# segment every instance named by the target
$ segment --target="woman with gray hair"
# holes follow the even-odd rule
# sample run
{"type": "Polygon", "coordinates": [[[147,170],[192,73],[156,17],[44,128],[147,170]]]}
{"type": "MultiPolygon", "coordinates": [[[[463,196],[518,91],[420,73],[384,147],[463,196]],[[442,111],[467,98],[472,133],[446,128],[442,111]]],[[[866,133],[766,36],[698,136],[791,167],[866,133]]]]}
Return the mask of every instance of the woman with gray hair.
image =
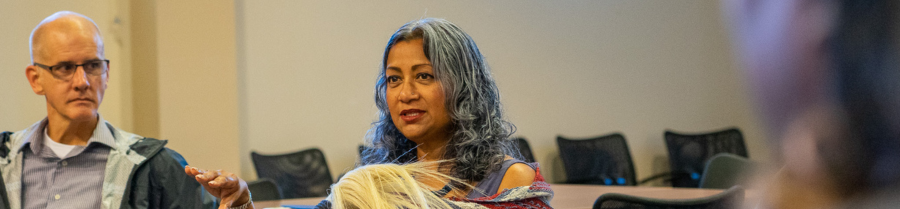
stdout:
{"type": "MultiPolygon", "coordinates": [[[[553,194],[541,175],[536,163],[530,164],[515,158],[521,156],[509,137],[514,131],[514,126],[503,118],[498,89],[484,59],[472,38],[451,22],[441,19],[428,18],[409,22],[394,33],[386,46],[375,90],[375,101],[379,111],[379,118],[367,134],[367,148],[363,153],[359,167],[349,172],[331,187],[331,194],[317,208],[550,208],[549,201],[553,194]]],[[[248,200],[243,208],[252,208],[244,181],[227,172],[208,172],[187,166],[186,173],[193,176],[213,194],[222,199],[248,200]]]]}
{"type": "Polygon", "coordinates": [[[437,180],[423,182],[431,187],[442,188],[439,196],[473,199],[492,196],[503,190],[532,185],[538,177],[537,166],[515,159],[520,154],[509,137],[514,131],[514,126],[503,118],[499,92],[486,63],[473,39],[451,22],[441,19],[428,18],[409,22],[396,31],[387,43],[375,90],[375,100],[380,117],[369,132],[368,143],[370,147],[363,152],[362,165],[401,162],[435,162],[440,164],[432,167],[438,172],[462,180],[458,182],[437,180]],[[475,185],[475,188],[466,188],[465,184],[475,185]]]}

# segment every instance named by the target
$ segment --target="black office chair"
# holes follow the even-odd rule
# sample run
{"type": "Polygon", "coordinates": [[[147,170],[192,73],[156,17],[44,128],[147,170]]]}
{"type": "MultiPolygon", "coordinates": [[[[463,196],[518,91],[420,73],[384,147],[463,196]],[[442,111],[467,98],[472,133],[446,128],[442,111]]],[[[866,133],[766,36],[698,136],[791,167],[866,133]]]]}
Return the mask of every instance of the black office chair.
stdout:
{"type": "Polygon", "coordinates": [[[728,153],[721,153],[712,157],[707,163],[700,181],[699,188],[724,189],[734,186],[740,184],[755,170],[756,164],[743,157],[728,153]]]}
{"type": "Polygon", "coordinates": [[[557,142],[559,149],[559,153],[563,163],[567,179],[565,183],[578,184],[619,185],[635,185],[635,174],[632,159],[625,139],[622,134],[616,133],[587,139],[575,140],[557,136],[557,142]]]}
{"type": "Polygon", "coordinates": [[[358,155],[361,159],[362,157],[364,153],[364,152],[368,147],[362,144],[359,144],[358,147],[358,155]]]}
{"type": "Polygon", "coordinates": [[[731,153],[746,158],[748,157],[743,137],[740,131],[736,128],[732,128],[725,130],[707,133],[697,134],[685,134],[666,131],[664,135],[668,150],[670,163],[672,187],[691,187],[695,188],[699,186],[701,174],[707,161],[714,155],[721,153],[731,153]]]}
{"type": "Polygon", "coordinates": [[[286,199],[312,197],[322,197],[327,196],[327,190],[333,182],[325,157],[321,150],[314,148],[304,150],[292,153],[276,155],[262,155],[255,152],[250,153],[259,178],[266,178],[274,180],[281,189],[281,196],[286,199]]]}
{"type": "Polygon", "coordinates": [[[533,153],[528,142],[527,141],[524,137],[518,137],[514,139],[517,143],[518,149],[523,159],[520,160],[522,160],[530,163],[537,162],[534,158],[533,153]]]}
{"type": "Polygon", "coordinates": [[[247,183],[248,189],[252,196],[253,200],[259,201],[276,200],[281,200],[282,198],[280,189],[274,181],[270,179],[258,179],[258,180],[247,183]]]}
{"type": "Polygon", "coordinates": [[[615,193],[607,193],[600,196],[593,205],[593,209],[722,209],[739,208],[743,203],[745,190],[739,186],[735,186],[731,188],[713,196],[691,199],[662,199],[633,196],[615,193]]]}

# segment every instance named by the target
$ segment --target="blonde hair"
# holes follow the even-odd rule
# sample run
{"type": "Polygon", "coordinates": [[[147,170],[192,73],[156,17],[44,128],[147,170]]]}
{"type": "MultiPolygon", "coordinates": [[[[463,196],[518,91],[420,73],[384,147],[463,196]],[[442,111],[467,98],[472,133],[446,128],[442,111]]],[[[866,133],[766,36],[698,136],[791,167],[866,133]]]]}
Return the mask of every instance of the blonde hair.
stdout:
{"type": "Polygon", "coordinates": [[[446,179],[459,185],[463,185],[471,188],[471,185],[451,176],[439,172],[435,169],[440,162],[418,162],[403,165],[397,164],[373,164],[359,167],[346,173],[339,181],[331,186],[331,193],[327,198],[332,204],[334,209],[352,209],[361,208],[384,209],[407,208],[451,208],[455,201],[443,198],[432,192],[442,188],[433,188],[424,184],[423,180],[433,180],[446,179]]]}

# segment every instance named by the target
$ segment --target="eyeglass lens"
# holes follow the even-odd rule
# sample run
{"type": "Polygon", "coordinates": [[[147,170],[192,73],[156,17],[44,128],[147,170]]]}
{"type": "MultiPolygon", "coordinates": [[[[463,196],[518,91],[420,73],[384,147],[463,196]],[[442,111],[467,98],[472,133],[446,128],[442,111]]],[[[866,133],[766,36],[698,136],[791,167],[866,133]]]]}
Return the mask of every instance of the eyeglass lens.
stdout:
{"type": "Polygon", "coordinates": [[[107,67],[107,62],[104,60],[97,60],[95,61],[90,61],[79,65],[73,64],[64,64],[52,66],[50,67],[51,72],[57,76],[61,78],[68,78],[73,75],[79,66],[82,66],[85,74],[94,75],[100,75],[106,71],[107,67]]]}

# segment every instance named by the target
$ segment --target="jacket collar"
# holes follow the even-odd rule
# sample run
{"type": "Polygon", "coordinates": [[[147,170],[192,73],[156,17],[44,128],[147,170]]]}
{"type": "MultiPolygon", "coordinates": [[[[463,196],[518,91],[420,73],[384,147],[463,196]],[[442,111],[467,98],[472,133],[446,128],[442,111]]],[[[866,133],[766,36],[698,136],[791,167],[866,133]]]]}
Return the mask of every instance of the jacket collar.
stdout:
{"type": "MultiPolygon", "coordinates": [[[[44,143],[45,131],[49,123],[48,118],[45,118],[36,124],[40,124],[35,128],[33,127],[26,130],[33,132],[27,135],[19,146],[17,150],[21,152],[26,147],[30,147],[35,154],[40,154],[41,149],[40,148],[44,146],[43,143],[44,143]]],[[[98,143],[110,147],[114,147],[116,144],[115,137],[113,133],[114,128],[107,126],[108,122],[101,117],[103,116],[98,116],[98,122],[93,131],[92,135],[87,143],[89,145],[94,143],[98,143]]]]}
{"type": "MultiPolygon", "coordinates": [[[[97,129],[106,129],[112,132],[114,143],[108,144],[111,148],[110,152],[118,152],[126,156],[134,156],[128,158],[137,165],[147,157],[151,156],[162,149],[167,142],[163,140],[145,140],[145,137],[124,131],[113,126],[108,122],[104,120],[102,123],[98,122],[97,129]]],[[[43,125],[46,119],[34,123],[34,124],[23,130],[14,133],[10,136],[10,140],[7,145],[10,149],[7,159],[13,159],[21,153],[22,149],[30,139],[34,138],[36,134],[43,135],[42,130],[43,125]]]]}

